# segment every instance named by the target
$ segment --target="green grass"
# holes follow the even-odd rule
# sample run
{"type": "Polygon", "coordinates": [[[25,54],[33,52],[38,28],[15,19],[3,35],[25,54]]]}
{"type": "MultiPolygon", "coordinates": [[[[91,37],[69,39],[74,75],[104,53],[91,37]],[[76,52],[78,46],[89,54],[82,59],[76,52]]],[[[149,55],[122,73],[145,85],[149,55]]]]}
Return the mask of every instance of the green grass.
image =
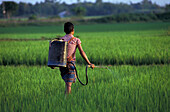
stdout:
{"type": "MultiPolygon", "coordinates": [[[[72,93],[67,100],[64,96],[64,81],[62,80],[58,70],[52,70],[44,66],[17,66],[19,67],[11,66],[0,66],[1,77],[0,80],[0,85],[1,89],[0,94],[1,102],[1,106],[0,110],[3,112],[10,111],[51,111],[58,111],[62,112],[67,111],[74,111],[78,109],[81,112],[86,111],[91,112],[98,111],[102,112],[125,111],[134,112],[155,111],[168,112],[169,108],[168,97],[169,99],[169,74],[170,66],[168,65],[159,66],[153,65],[155,66],[118,66],[110,67],[111,72],[106,69],[100,69],[88,70],[89,78],[89,84],[83,88],[77,81],[72,87],[72,93]]],[[[78,66],[79,74],[80,78],[84,81],[85,75],[84,71],[85,67],[81,66],[78,66]]]]}

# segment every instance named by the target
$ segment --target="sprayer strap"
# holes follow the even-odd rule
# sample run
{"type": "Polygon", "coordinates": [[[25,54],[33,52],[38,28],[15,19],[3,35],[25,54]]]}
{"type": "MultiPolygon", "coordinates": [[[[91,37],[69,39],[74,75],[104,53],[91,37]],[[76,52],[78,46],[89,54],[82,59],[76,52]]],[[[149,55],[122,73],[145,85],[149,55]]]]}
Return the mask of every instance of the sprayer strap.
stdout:
{"type": "MultiPolygon", "coordinates": [[[[74,54],[74,53],[66,60],[71,61],[72,61],[74,54]]],[[[68,44],[74,39],[76,38],[74,37],[72,37],[68,42],[68,44]]]]}
{"type": "Polygon", "coordinates": [[[72,37],[68,42],[68,44],[72,41],[75,37],[72,37]]]}

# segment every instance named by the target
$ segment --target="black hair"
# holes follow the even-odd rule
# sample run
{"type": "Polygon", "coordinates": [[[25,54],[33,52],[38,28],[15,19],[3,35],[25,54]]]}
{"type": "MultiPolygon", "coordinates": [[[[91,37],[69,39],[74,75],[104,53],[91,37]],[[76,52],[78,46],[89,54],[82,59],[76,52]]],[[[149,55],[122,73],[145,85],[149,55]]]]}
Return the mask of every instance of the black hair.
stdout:
{"type": "Polygon", "coordinates": [[[64,25],[64,31],[66,34],[70,34],[74,29],[74,25],[70,22],[66,22],[64,25]]]}

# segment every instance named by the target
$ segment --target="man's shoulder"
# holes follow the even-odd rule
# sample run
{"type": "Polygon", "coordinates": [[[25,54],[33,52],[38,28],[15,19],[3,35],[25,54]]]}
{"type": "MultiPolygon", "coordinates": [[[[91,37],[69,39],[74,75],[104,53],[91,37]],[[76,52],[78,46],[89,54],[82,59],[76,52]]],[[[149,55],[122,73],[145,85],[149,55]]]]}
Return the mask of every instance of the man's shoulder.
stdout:
{"type": "Polygon", "coordinates": [[[81,40],[80,39],[75,37],[76,39],[77,45],[80,44],[81,44],[81,40]]]}
{"type": "Polygon", "coordinates": [[[75,41],[80,41],[80,39],[74,36],[71,38],[71,39],[75,41]]]}
{"type": "Polygon", "coordinates": [[[81,40],[77,37],[73,37],[77,40],[81,40]]]}
{"type": "Polygon", "coordinates": [[[60,37],[60,39],[64,39],[66,37],[64,36],[62,37],[60,37]]]}

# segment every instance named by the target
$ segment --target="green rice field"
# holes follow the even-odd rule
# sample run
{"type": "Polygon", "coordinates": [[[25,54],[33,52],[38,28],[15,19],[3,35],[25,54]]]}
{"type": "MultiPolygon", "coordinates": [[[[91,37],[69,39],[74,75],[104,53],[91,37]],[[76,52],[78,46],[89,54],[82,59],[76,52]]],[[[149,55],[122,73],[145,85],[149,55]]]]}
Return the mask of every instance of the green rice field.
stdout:
{"type": "MultiPolygon", "coordinates": [[[[65,98],[64,92],[65,88],[65,84],[61,77],[58,69],[53,70],[47,67],[48,55],[49,40],[23,40],[26,39],[31,39],[52,38],[56,38],[56,36],[64,36],[63,30],[63,26],[29,26],[7,27],[0,27],[0,112],[71,112],[75,111],[84,112],[169,112],[170,102],[169,104],[170,94],[170,77],[170,22],[157,22],[155,23],[127,23],[99,24],[75,25],[75,35],[82,41],[82,46],[90,61],[96,65],[103,66],[108,66],[109,69],[100,68],[88,69],[89,82],[87,86],[82,86],[78,81],[72,85],[72,94],[65,98]]],[[[86,63],[81,57],[78,50],[77,52],[76,57],[76,64],[79,76],[82,81],[85,82],[85,69],[86,63]]]]}

